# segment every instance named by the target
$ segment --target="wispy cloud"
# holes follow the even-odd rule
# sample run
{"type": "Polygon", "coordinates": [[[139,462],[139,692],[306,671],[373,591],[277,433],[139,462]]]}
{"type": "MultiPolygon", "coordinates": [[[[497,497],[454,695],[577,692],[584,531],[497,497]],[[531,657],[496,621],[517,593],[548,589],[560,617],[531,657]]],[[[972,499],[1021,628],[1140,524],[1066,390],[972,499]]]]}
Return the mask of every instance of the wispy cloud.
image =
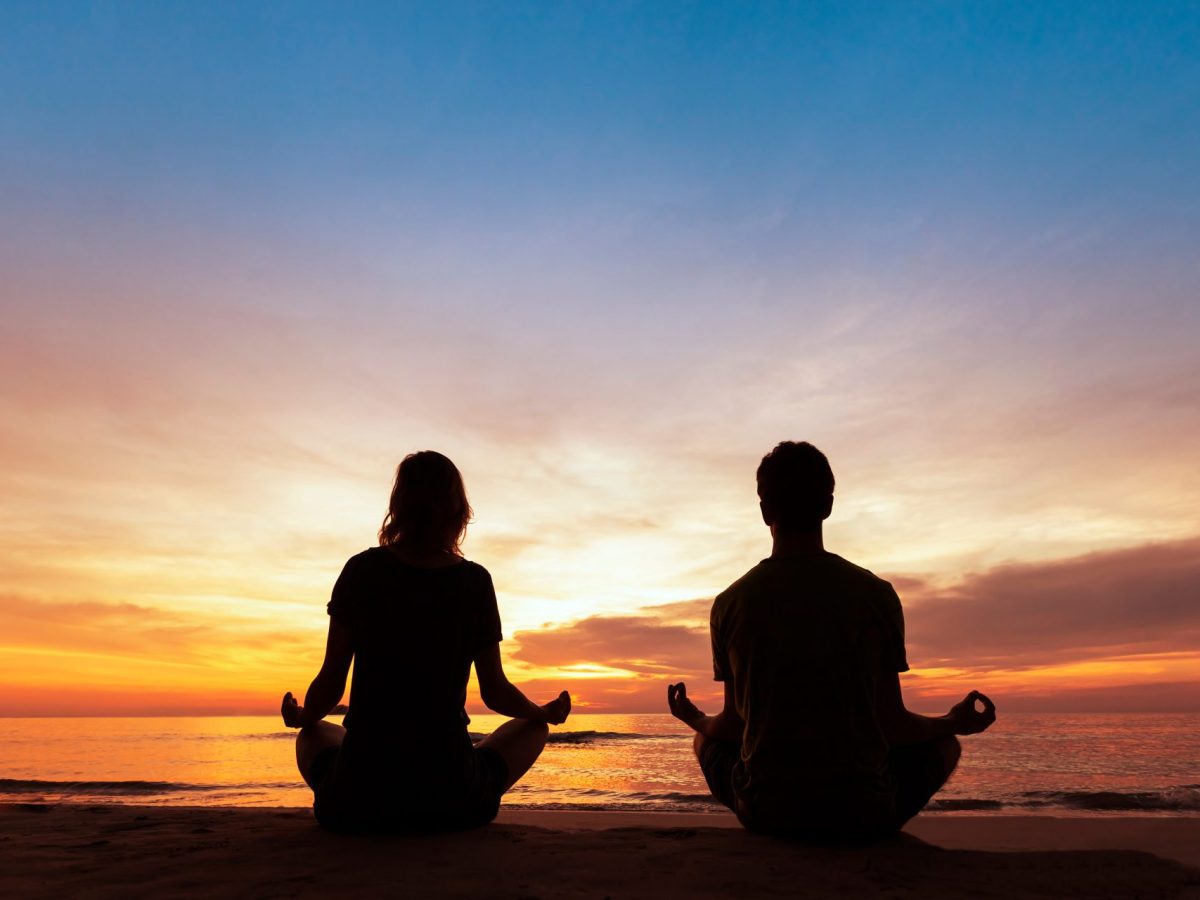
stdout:
{"type": "MultiPolygon", "coordinates": [[[[983,686],[1025,709],[1070,708],[1134,708],[1141,698],[1152,709],[1187,708],[1189,690],[1200,685],[1200,539],[1130,548],[1045,563],[1000,566],[938,589],[926,580],[902,575],[892,580],[904,598],[907,613],[909,658],[915,669],[905,682],[917,703],[983,686]]],[[[660,693],[668,680],[689,679],[697,696],[714,701],[707,621],[711,600],[701,599],[645,608],[635,616],[595,616],[513,635],[512,659],[537,671],[555,670],[554,680],[538,675],[538,684],[578,687],[593,708],[662,709],[660,693]],[[590,679],[571,685],[572,668],[590,667],[624,673],[623,678],[590,679]]]]}
{"type": "Polygon", "coordinates": [[[117,655],[124,657],[162,660],[175,664],[206,664],[221,657],[232,661],[252,650],[257,660],[264,654],[317,656],[321,647],[314,648],[308,636],[291,628],[279,627],[284,623],[256,618],[219,618],[135,604],[88,601],[51,602],[9,595],[0,599],[7,611],[0,640],[8,649],[30,649],[117,655]]]}
{"type": "Polygon", "coordinates": [[[148,713],[173,714],[200,712],[270,712],[285,690],[303,691],[320,662],[322,647],[319,635],[289,626],[289,621],[211,616],[133,604],[90,601],[51,602],[10,594],[1,599],[7,612],[0,636],[0,685],[5,699],[0,700],[0,715],[148,713]]]}
{"type": "MultiPolygon", "coordinates": [[[[1200,355],[1195,251],[1197,116],[1191,67],[1161,65],[1179,49],[1171,16],[1081,14],[1056,46],[1010,38],[1040,33],[1034,5],[1009,4],[1007,29],[987,10],[933,16],[896,4],[883,27],[865,30],[856,11],[813,18],[783,3],[737,39],[700,4],[667,22],[650,6],[542,18],[481,11],[465,31],[454,14],[362,13],[358,38],[329,42],[337,11],[289,18],[287,43],[246,4],[161,19],[115,8],[101,30],[83,16],[6,15],[6,35],[22,62],[0,71],[0,95],[13,100],[0,178],[0,569],[6,577],[0,620],[29,598],[136,605],[142,618],[78,606],[58,639],[43,625],[37,639],[108,652],[104,619],[168,646],[239,646],[233,622],[287,612],[300,640],[319,644],[323,602],[343,560],[374,541],[395,463],[411,449],[440,448],[462,466],[478,516],[466,552],[493,570],[508,633],[521,632],[538,660],[571,652],[537,626],[565,622],[589,655],[643,667],[612,698],[659,666],[697,672],[682,643],[703,617],[665,618],[669,601],[712,595],[770,546],[755,506],[753,468],[781,438],[811,439],[830,454],[839,482],[829,545],[877,569],[925,579],[910,589],[916,651],[932,660],[993,659],[1025,646],[1022,665],[1170,644],[1150,631],[1181,628],[1160,591],[1142,626],[1114,599],[1092,624],[1014,600],[1025,585],[1001,563],[1034,564],[1197,534],[1200,355]],[[1067,628],[1062,652],[1010,624],[995,640],[970,634],[978,595],[1051,628],[1067,628]],[[662,628],[663,658],[632,635],[638,623],[662,628]],[[1022,82],[980,76],[992,64],[1033,74],[1022,82]],[[636,658],[602,648],[606,635],[638,645],[636,658]],[[246,52],[233,60],[218,35],[239,33],[246,52]],[[596,55],[583,33],[628,51],[596,55]],[[996,134],[1021,135],[1015,152],[997,152],[996,134]],[[913,90],[872,76],[881,61],[913,90]],[[962,53],[921,53],[931,35],[962,53]]],[[[1046,571],[1041,597],[1072,609],[1046,571]]],[[[83,682],[95,670],[63,662],[83,682]]]]}
{"type": "Polygon", "coordinates": [[[662,623],[650,616],[627,616],[611,617],[597,616],[581,620],[562,627],[538,631],[518,631],[513,638],[520,646],[510,654],[515,660],[541,667],[565,667],[587,664],[619,669],[633,673],[666,677],[697,671],[702,666],[708,639],[707,629],[662,623]]]}
{"type": "Polygon", "coordinates": [[[976,574],[942,590],[909,581],[907,588],[910,659],[925,666],[1008,670],[1065,663],[1108,656],[1193,651],[1200,647],[1200,540],[1195,539],[1093,554],[1055,562],[1009,565],[976,574]]]}

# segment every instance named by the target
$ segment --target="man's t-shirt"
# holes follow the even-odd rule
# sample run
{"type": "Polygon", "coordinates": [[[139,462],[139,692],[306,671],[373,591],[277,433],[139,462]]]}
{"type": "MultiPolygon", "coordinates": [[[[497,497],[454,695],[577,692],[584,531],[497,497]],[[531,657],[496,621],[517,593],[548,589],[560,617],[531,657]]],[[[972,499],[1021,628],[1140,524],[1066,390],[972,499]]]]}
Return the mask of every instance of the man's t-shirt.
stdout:
{"type": "Polygon", "coordinates": [[[719,681],[733,680],[736,708],[745,723],[740,763],[734,770],[734,790],[747,805],[771,819],[785,814],[799,803],[810,809],[866,807],[864,813],[887,802],[893,788],[888,772],[888,745],[876,719],[876,691],[880,673],[907,671],[901,604],[891,584],[829,552],[765,559],[716,598],[710,617],[715,679],[719,681]]]}
{"type": "Polygon", "coordinates": [[[481,649],[502,639],[496,596],[489,573],[482,566],[466,561],[442,568],[421,568],[406,564],[391,550],[376,546],[349,559],[336,583],[328,607],[329,615],[349,625],[354,646],[353,672],[343,754],[346,765],[395,767],[408,759],[436,767],[445,764],[446,772],[425,769],[430,777],[454,778],[455,760],[471,748],[464,705],[471,664],[481,649]]]}

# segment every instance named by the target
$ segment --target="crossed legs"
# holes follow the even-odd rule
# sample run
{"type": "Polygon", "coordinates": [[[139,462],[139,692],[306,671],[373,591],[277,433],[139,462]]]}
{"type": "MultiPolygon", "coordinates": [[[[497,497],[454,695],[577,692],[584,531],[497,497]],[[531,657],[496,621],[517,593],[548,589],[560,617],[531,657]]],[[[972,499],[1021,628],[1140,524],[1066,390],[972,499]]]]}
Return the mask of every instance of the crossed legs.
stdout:
{"type": "Polygon", "coordinates": [[[514,719],[505,723],[476,744],[476,748],[488,748],[499,754],[507,765],[507,780],[502,789],[506,792],[529,770],[540,755],[547,741],[549,730],[545,723],[519,719],[514,719]]]}
{"type": "Polygon", "coordinates": [[[323,771],[317,771],[316,761],[328,750],[340,748],[346,733],[344,727],[322,720],[312,725],[306,726],[300,730],[297,736],[295,749],[298,768],[306,783],[315,791],[323,771]]]}
{"type": "MultiPolygon", "coordinates": [[[[487,747],[499,754],[506,764],[507,778],[502,790],[507,791],[528,771],[544,749],[548,736],[547,724],[523,720],[509,720],[475,745],[479,748],[487,747]]],[[[345,728],[325,720],[299,730],[296,742],[296,757],[299,770],[306,783],[315,790],[322,772],[317,770],[316,762],[326,751],[340,747],[345,737],[345,728]]]]}
{"type": "MultiPolygon", "coordinates": [[[[961,756],[961,745],[955,736],[947,736],[924,743],[894,748],[890,751],[889,765],[896,780],[896,831],[920,812],[944,785],[957,766],[961,756]]],[[[738,802],[732,786],[732,771],[740,757],[740,745],[736,743],[715,741],[696,733],[692,747],[713,797],[737,813],[738,802]]]]}
{"type": "Polygon", "coordinates": [[[897,829],[918,814],[944,785],[956,768],[961,756],[961,744],[955,736],[947,736],[920,744],[891,748],[889,764],[897,783],[896,801],[897,829]]]}

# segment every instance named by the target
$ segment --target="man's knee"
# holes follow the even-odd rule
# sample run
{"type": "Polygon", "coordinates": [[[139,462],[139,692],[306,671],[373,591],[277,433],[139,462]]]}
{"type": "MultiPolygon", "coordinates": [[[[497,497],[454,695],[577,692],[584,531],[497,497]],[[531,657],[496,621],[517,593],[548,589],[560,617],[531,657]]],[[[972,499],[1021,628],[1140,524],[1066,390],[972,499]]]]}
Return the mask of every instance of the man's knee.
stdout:
{"type": "Polygon", "coordinates": [[[694,735],[693,744],[693,751],[697,758],[701,758],[702,751],[707,740],[703,734],[698,732],[694,735]]]}
{"type": "Polygon", "coordinates": [[[957,737],[953,735],[949,735],[938,740],[936,744],[945,764],[947,776],[953,772],[957,766],[961,758],[962,749],[961,744],[957,737]]]}

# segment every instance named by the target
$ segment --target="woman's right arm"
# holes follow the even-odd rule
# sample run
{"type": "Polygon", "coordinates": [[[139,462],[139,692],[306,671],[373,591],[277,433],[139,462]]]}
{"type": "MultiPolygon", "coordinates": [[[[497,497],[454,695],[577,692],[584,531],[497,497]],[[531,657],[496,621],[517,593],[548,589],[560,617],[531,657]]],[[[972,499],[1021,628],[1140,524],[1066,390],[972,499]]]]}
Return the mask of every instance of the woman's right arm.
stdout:
{"type": "Polygon", "coordinates": [[[532,703],[523,692],[509,681],[504,673],[498,643],[490,643],[478,652],[474,661],[482,700],[489,710],[513,718],[558,725],[565,721],[570,711],[570,697],[566,691],[561,692],[556,699],[542,706],[532,703]]]}
{"type": "Polygon", "coordinates": [[[330,617],[325,659],[319,672],[310,685],[303,706],[299,706],[293,695],[289,691],[283,699],[281,711],[285,724],[289,727],[300,728],[314,724],[330,713],[343,696],[348,672],[353,656],[353,642],[350,626],[336,617],[330,617]]]}

